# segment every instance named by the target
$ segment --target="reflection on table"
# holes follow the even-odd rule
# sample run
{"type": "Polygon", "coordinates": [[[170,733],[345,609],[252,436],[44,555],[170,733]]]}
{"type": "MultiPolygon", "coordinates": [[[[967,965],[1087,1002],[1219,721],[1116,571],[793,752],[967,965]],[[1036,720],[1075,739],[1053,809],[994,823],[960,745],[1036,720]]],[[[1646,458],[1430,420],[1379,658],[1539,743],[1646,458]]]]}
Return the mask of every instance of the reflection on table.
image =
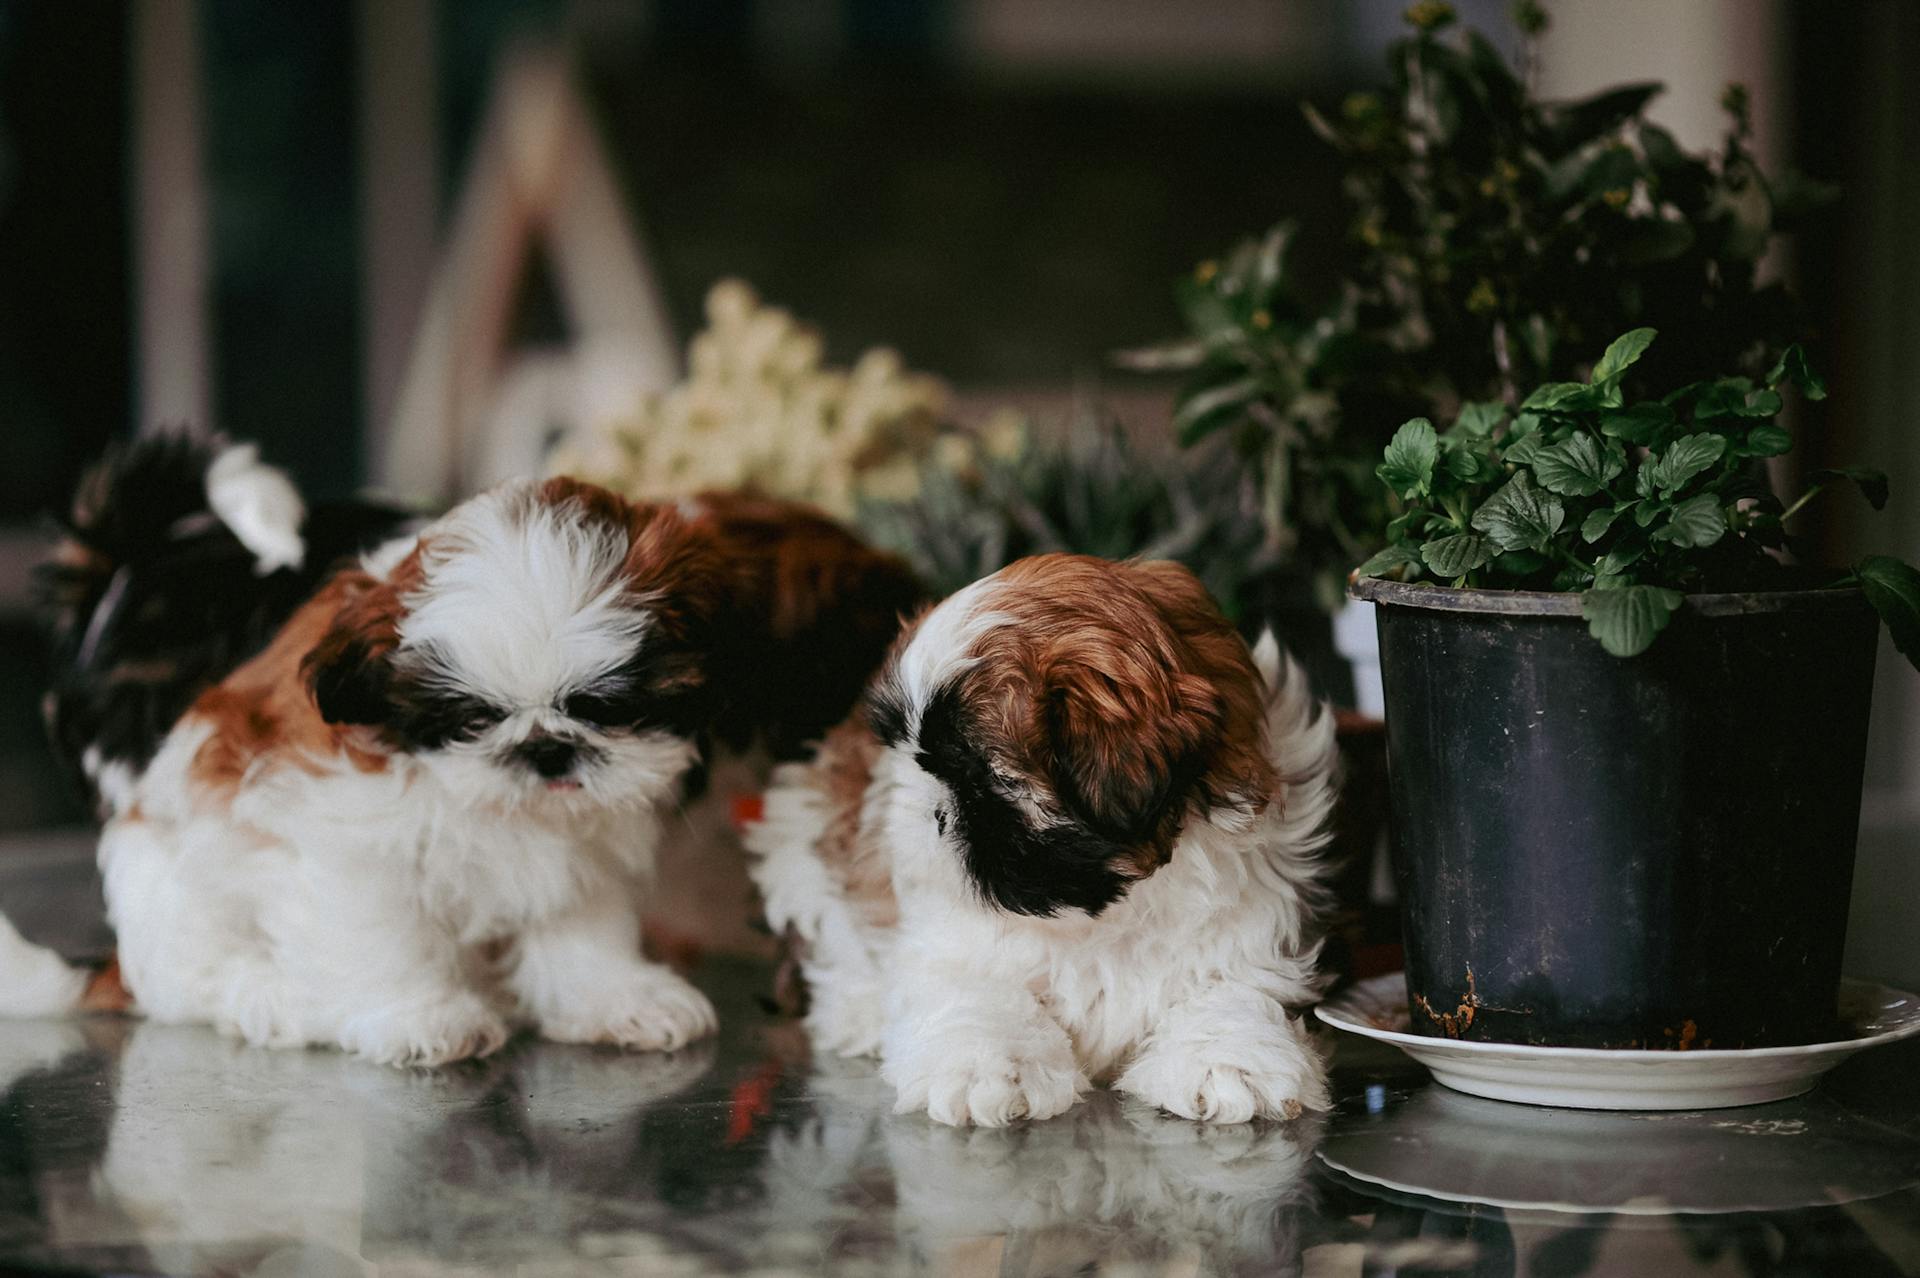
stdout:
{"type": "Polygon", "coordinates": [[[0,1268],[225,1274],[566,1273],[1305,1274],[1912,1273],[1920,1267],[1920,1047],[1892,1047],[1849,1064],[1808,1098],[1754,1109],[1646,1116],[1527,1109],[1448,1093],[1403,1058],[1359,1042],[1340,1044],[1337,1112],[1318,1122],[1216,1129],[1181,1122],[1098,1091],[1064,1118],[997,1131],[962,1131],[895,1114],[871,1064],[809,1058],[799,1030],[757,1010],[764,969],[711,962],[699,979],[718,995],[726,1030],[717,1043],[665,1057],[518,1041],[489,1061],[431,1074],[389,1070],[330,1053],[251,1050],[203,1030],[116,1020],[0,1025],[0,1268]]]}

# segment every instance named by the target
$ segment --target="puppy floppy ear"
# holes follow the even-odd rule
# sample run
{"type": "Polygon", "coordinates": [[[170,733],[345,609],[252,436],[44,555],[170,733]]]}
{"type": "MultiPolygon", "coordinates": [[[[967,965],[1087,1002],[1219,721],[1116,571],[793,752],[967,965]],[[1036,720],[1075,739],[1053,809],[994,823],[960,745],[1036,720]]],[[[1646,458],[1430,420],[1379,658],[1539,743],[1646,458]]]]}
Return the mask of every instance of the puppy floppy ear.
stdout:
{"type": "Polygon", "coordinates": [[[391,714],[392,655],[398,641],[398,624],[401,608],[396,588],[357,569],[340,573],[333,584],[343,588],[343,602],[325,633],[301,662],[302,676],[323,719],[330,724],[385,725],[391,714]]]}
{"type": "Polygon", "coordinates": [[[1196,782],[1219,738],[1224,712],[1219,695],[1206,680],[1174,671],[1145,652],[1125,650],[1117,645],[1100,645],[1101,650],[1049,668],[1043,688],[1043,714],[1052,756],[1052,782],[1066,809],[1098,835],[1150,854],[1149,866],[1164,861],[1196,782]]]}
{"type": "Polygon", "coordinates": [[[1196,577],[1181,565],[1164,561],[1134,561],[1125,565],[1129,580],[1147,598],[1165,627],[1172,649],[1179,654],[1176,700],[1210,723],[1201,735],[1204,751],[1193,799],[1196,809],[1219,816],[1228,809],[1249,816],[1263,810],[1278,785],[1267,747],[1265,682],[1246,644],[1196,577]]]}

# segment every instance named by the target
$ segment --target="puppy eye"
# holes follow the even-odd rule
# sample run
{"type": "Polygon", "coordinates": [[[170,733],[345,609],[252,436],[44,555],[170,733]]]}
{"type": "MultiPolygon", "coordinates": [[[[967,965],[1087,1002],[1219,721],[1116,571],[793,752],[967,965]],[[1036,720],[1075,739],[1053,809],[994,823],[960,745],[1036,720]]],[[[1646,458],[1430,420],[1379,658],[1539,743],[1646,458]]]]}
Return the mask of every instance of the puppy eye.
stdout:
{"type": "Polygon", "coordinates": [[[948,814],[944,807],[935,808],[934,816],[938,832],[942,837],[946,835],[948,827],[948,814]]]}
{"type": "Polygon", "coordinates": [[[499,723],[503,717],[499,711],[491,708],[482,708],[471,711],[463,725],[465,731],[475,734],[482,733],[499,723]]]}
{"type": "Polygon", "coordinates": [[[567,697],[561,708],[568,717],[600,727],[618,727],[631,725],[636,718],[630,705],[602,695],[583,693],[567,697]]]}

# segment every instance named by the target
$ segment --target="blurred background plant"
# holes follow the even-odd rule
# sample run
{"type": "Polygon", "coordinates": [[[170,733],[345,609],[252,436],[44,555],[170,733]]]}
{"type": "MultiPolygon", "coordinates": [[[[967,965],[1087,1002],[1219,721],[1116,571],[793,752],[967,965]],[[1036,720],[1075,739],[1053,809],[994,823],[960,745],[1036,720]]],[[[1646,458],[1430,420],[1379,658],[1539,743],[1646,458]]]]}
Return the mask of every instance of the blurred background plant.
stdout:
{"type": "Polygon", "coordinates": [[[946,388],[938,378],[906,370],[893,350],[872,348],[845,370],[825,365],[820,334],[736,279],[714,285],[706,301],[708,325],[689,342],[685,377],[666,391],[644,397],[631,413],[588,425],[567,437],[549,456],[549,469],[597,481],[636,499],[670,499],[706,489],[742,488],[808,501],[857,524],[875,541],[906,555],[936,594],[948,594],[1026,555],[1060,550],[1116,558],[1137,555],[1185,562],[1236,617],[1246,609],[1246,587],[1281,559],[1258,508],[1261,490],[1224,445],[1178,451],[1143,445],[1089,396],[1080,395],[1064,420],[1040,420],[1012,407],[992,411],[975,428],[952,421],[946,388]]]}
{"type": "Polygon", "coordinates": [[[1044,431],[1012,410],[994,414],[978,433],[955,432],[945,437],[920,468],[917,490],[909,499],[862,501],[857,522],[875,541],[905,555],[939,595],[949,593],[1025,555],[1062,551],[1116,558],[1131,556],[1177,560],[1192,569],[1232,616],[1240,617],[1248,609],[1247,586],[1278,560],[1259,514],[1257,489],[1230,451],[1207,447],[1180,453],[1145,448],[1091,403],[1080,405],[1066,423],[1044,431]]]}
{"type": "Polygon", "coordinates": [[[1336,291],[1322,302],[1296,286],[1286,258],[1291,231],[1285,224],[1181,279],[1177,296],[1189,333],[1178,341],[1118,357],[1125,368],[1186,373],[1173,421],[1183,445],[1226,436],[1260,482],[1262,516],[1290,571],[1309,579],[1322,607],[1337,608],[1347,572],[1380,544],[1393,509],[1372,479],[1372,463],[1395,427],[1412,416],[1450,420],[1469,402],[1514,406],[1523,387],[1584,377],[1584,362],[1618,331],[1649,325],[1672,337],[1633,374],[1651,387],[1761,371],[1784,346],[1804,336],[1798,305],[1780,281],[1763,278],[1762,263],[1774,238],[1833,197],[1831,188],[1788,173],[1769,179],[1753,161],[1747,94],[1736,84],[1721,99],[1730,123],[1718,152],[1692,155],[1646,114],[1662,85],[1629,83],[1571,103],[1541,102],[1528,82],[1547,15],[1535,0],[1514,4],[1520,71],[1479,31],[1451,39],[1452,6],[1425,0],[1405,12],[1412,33],[1389,47],[1385,87],[1348,95],[1332,117],[1305,106],[1313,130],[1339,153],[1350,212],[1336,291]]]}
{"type": "Polygon", "coordinates": [[[882,348],[870,349],[845,370],[824,365],[822,338],[783,309],[764,304],[748,284],[726,279],[713,286],[706,299],[707,327],[690,339],[684,378],[664,392],[643,396],[631,414],[576,430],[552,455],[551,468],[593,480],[637,499],[669,499],[704,490],[743,488],[812,502],[843,519],[852,517],[859,499],[908,496],[918,488],[920,460],[934,444],[948,396],[938,379],[906,370],[897,352],[882,348]]]}

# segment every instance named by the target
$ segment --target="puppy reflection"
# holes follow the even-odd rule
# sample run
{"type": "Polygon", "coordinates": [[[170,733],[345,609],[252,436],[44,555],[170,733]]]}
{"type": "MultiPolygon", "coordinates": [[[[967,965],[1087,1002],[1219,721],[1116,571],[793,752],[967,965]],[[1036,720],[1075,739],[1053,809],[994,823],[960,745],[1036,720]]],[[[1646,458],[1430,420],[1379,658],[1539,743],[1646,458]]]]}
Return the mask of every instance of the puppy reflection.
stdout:
{"type": "Polygon", "coordinates": [[[1074,1274],[1137,1266],[1154,1273],[1171,1264],[1214,1273],[1251,1265],[1260,1272],[1287,1271],[1299,1263],[1298,1215],[1308,1195],[1307,1171],[1319,1120],[1227,1127],[1192,1125],[1105,1092],[1056,1122],[1006,1130],[958,1130],[906,1117],[887,1124],[884,1139],[898,1189],[899,1229],[937,1272],[995,1272],[1005,1275],[1074,1274]]]}
{"type": "Polygon", "coordinates": [[[697,1084],[713,1065],[712,1044],[635,1057],[604,1049],[521,1044],[485,1062],[434,1075],[395,1075],[336,1054],[260,1052],[196,1029],[137,1022],[121,1057],[116,1107],[104,1157],[93,1179],[92,1219],[118,1232],[99,1241],[144,1245],[164,1272],[250,1272],[290,1244],[368,1260],[459,1250],[476,1256],[508,1244],[524,1251],[565,1250],[580,1220],[604,1200],[631,1196],[626,1171],[648,1108],[697,1084]]]}

